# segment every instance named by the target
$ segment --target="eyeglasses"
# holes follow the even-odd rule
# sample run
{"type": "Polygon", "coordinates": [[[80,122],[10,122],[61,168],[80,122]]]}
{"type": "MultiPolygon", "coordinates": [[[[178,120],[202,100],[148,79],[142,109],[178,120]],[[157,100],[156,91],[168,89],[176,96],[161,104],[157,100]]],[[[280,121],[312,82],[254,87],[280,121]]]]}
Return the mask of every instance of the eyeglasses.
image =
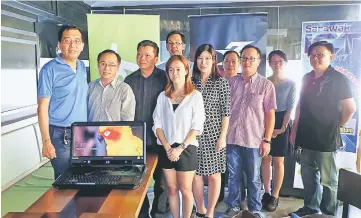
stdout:
{"type": "Polygon", "coordinates": [[[100,62],[98,63],[100,68],[104,68],[109,67],[111,69],[115,69],[119,66],[115,64],[108,64],[104,62],[100,62]]]}
{"type": "Polygon", "coordinates": [[[170,46],[176,45],[177,46],[183,45],[183,42],[173,42],[169,41],[166,43],[170,46]]]}
{"type": "Polygon", "coordinates": [[[240,58],[242,62],[247,62],[247,60],[250,62],[255,62],[256,59],[260,59],[259,58],[251,57],[242,57],[240,58]]]}
{"type": "Polygon", "coordinates": [[[63,43],[68,44],[74,43],[73,44],[79,45],[83,42],[82,41],[81,39],[75,39],[67,38],[63,38],[62,41],[63,43]]]}
{"type": "Polygon", "coordinates": [[[274,65],[279,65],[277,64],[282,65],[286,62],[282,60],[279,61],[271,61],[271,64],[274,65]]]}
{"type": "Polygon", "coordinates": [[[314,59],[316,56],[317,59],[321,59],[325,57],[327,54],[325,53],[321,53],[319,54],[313,54],[309,56],[310,59],[314,59]]]}

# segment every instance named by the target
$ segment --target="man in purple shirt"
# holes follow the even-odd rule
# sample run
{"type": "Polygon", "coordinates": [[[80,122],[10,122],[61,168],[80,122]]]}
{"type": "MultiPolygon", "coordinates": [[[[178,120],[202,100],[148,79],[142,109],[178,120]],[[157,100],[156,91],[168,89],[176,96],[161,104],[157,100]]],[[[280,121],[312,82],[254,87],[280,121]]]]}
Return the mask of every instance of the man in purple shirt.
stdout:
{"type": "Polygon", "coordinates": [[[222,217],[235,217],[241,214],[240,206],[243,195],[240,191],[243,187],[241,182],[243,170],[245,171],[247,179],[248,209],[258,217],[262,217],[259,213],[262,207],[261,200],[261,192],[260,167],[262,157],[267,156],[270,150],[272,134],[274,127],[275,120],[276,98],[275,89],[272,82],[257,73],[257,69],[260,63],[261,53],[259,49],[252,45],[247,45],[241,51],[241,62],[242,74],[237,75],[229,80],[231,96],[231,113],[227,138],[227,165],[229,173],[229,178],[228,187],[229,193],[227,201],[228,209],[222,217]]]}

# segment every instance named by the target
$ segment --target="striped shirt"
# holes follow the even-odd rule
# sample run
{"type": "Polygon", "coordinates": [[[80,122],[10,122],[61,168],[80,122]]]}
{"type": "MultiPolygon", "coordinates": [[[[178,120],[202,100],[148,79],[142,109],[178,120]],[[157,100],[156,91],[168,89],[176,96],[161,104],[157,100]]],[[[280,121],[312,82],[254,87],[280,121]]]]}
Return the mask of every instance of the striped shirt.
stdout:
{"type": "Polygon", "coordinates": [[[88,96],[88,121],[133,121],[135,113],[135,103],[136,105],[135,97],[132,90],[129,85],[120,80],[119,81],[116,77],[112,82],[105,87],[102,84],[100,79],[98,79],[89,83],[88,96]]]}
{"type": "Polygon", "coordinates": [[[276,103],[276,95],[274,86],[271,81],[270,81],[257,73],[252,76],[249,82],[244,80],[242,74],[236,75],[229,80],[231,96],[231,113],[227,138],[227,144],[234,144],[250,148],[259,148],[264,136],[265,130],[265,112],[277,108],[276,103]]]}
{"type": "Polygon", "coordinates": [[[131,87],[134,93],[136,101],[135,117],[135,121],[141,121],[146,122],[147,136],[147,144],[148,146],[152,145],[157,146],[157,140],[152,130],[153,124],[153,119],[152,115],[156,106],[158,96],[165,88],[167,81],[165,71],[155,67],[151,75],[146,78],[142,75],[140,69],[127,76],[124,81],[126,83],[131,87]]]}

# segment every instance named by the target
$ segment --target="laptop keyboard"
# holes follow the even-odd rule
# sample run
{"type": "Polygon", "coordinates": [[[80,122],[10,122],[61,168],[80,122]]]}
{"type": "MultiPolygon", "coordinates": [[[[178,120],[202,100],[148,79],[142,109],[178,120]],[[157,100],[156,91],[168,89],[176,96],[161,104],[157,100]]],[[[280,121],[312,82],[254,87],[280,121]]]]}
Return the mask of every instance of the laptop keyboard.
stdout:
{"type": "Polygon", "coordinates": [[[72,175],[67,177],[60,183],[67,184],[72,184],[83,185],[81,184],[88,185],[117,185],[122,177],[119,175],[99,174],[92,174],[88,175],[84,174],[74,174],[72,175]]]}

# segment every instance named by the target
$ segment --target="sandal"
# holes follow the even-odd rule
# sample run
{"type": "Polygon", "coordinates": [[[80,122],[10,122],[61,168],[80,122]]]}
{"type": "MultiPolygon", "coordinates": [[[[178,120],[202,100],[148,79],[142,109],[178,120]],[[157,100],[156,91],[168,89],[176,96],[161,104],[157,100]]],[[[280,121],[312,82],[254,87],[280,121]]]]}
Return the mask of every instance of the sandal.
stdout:
{"type": "Polygon", "coordinates": [[[195,214],[197,218],[205,218],[205,215],[207,214],[203,214],[196,212],[196,214],[195,214]]]}

